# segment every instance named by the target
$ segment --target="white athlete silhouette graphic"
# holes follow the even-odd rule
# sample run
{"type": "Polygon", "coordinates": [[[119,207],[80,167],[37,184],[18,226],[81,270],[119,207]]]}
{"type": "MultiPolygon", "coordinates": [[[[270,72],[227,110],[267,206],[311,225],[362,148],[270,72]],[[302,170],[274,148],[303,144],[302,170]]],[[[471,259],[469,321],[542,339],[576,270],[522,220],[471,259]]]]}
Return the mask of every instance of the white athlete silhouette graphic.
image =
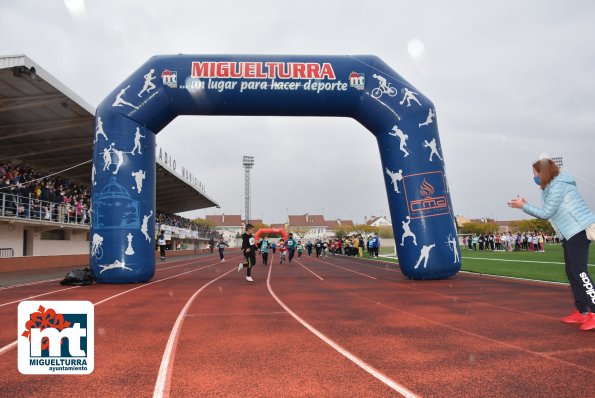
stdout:
{"type": "Polygon", "coordinates": [[[130,256],[135,254],[135,251],[133,250],[132,243],[133,236],[130,232],[127,236],[128,244],[128,246],[125,252],[125,254],[130,256]]]}
{"type": "Polygon", "coordinates": [[[424,244],[421,250],[420,256],[415,266],[414,265],[414,269],[417,269],[423,260],[424,262],[424,270],[427,266],[427,262],[428,262],[431,249],[435,247],[435,244],[433,244],[428,246],[424,244]]]}
{"type": "Polygon", "coordinates": [[[119,260],[115,260],[114,263],[110,264],[103,265],[99,265],[102,269],[100,272],[100,274],[107,270],[114,269],[118,269],[118,268],[122,269],[133,270],[130,268],[125,266],[125,262],[124,261],[120,262],[119,260]]]}
{"type": "Polygon", "coordinates": [[[108,138],[103,129],[103,125],[102,118],[100,117],[97,118],[97,123],[95,137],[95,144],[98,140],[100,135],[103,136],[106,141],[108,140],[108,138]]]}
{"type": "Polygon", "coordinates": [[[434,161],[433,160],[434,153],[440,160],[443,160],[439,154],[437,148],[437,144],[435,138],[433,138],[428,144],[427,140],[424,140],[424,147],[428,147],[431,149],[431,153],[429,159],[430,161],[434,161]]]}
{"type": "Polygon", "coordinates": [[[111,105],[114,107],[121,107],[125,105],[129,106],[135,109],[139,109],[139,108],[123,99],[122,97],[125,93],[128,88],[130,88],[130,84],[128,86],[122,89],[116,97],[115,102],[111,105]]]}
{"type": "Polygon", "coordinates": [[[385,170],[386,172],[390,177],[392,181],[390,182],[393,184],[394,190],[396,193],[400,193],[397,182],[403,180],[402,170],[400,168],[398,172],[393,172],[387,168],[385,170]]]}
{"type": "Polygon", "coordinates": [[[153,211],[151,210],[149,215],[147,215],[143,216],[143,220],[141,228],[141,231],[145,237],[147,241],[151,242],[151,239],[149,235],[148,234],[148,222],[149,218],[153,216],[153,211]]]}
{"type": "Polygon", "coordinates": [[[403,131],[399,129],[397,125],[394,125],[389,135],[399,138],[400,142],[400,150],[404,153],[404,157],[407,157],[410,153],[406,148],[407,144],[406,142],[408,138],[408,135],[403,132],[403,131]]]}
{"type": "Polygon", "coordinates": [[[157,87],[155,85],[152,81],[156,79],[157,78],[153,75],[155,71],[156,70],[152,69],[148,73],[144,75],[145,80],[143,88],[138,94],[138,97],[142,97],[142,93],[146,92],[148,93],[157,87]]]}
{"type": "Polygon", "coordinates": [[[425,122],[419,124],[418,127],[427,126],[433,123],[433,120],[436,115],[433,109],[431,108],[430,107],[427,118],[425,122]]]}
{"type": "Polygon", "coordinates": [[[447,239],[447,243],[449,246],[449,247],[454,254],[454,258],[453,263],[455,263],[459,261],[459,254],[457,248],[457,242],[456,238],[452,237],[452,236],[450,233],[447,239]]]}
{"type": "Polygon", "coordinates": [[[412,100],[416,102],[417,102],[417,104],[421,106],[421,104],[417,98],[416,95],[418,95],[418,93],[412,91],[407,88],[405,88],[404,96],[402,100],[398,103],[402,106],[406,100],[407,102],[407,107],[411,106],[410,101],[412,101],[412,100]]]}
{"type": "Polygon", "coordinates": [[[401,246],[404,246],[404,242],[405,238],[410,237],[414,238],[413,239],[414,245],[418,246],[417,245],[416,239],[416,235],[412,232],[410,228],[410,224],[411,220],[409,216],[405,216],[407,221],[408,222],[402,221],[402,227],[404,232],[402,236],[401,246]]]}
{"type": "Polygon", "coordinates": [[[102,249],[103,237],[96,233],[94,233],[92,238],[91,255],[91,256],[95,257],[99,259],[102,257],[102,249]]]}
{"type": "Polygon", "coordinates": [[[111,152],[113,148],[113,142],[108,148],[104,148],[103,151],[103,156],[104,164],[103,171],[104,171],[108,170],[112,163],[111,152]]]}
{"type": "Polygon", "coordinates": [[[391,86],[383,76],[375,74],[373,74],[373,78],[377,79],[379,83],[379,87],[373,89],[371,93],[372,97],[377,99],[381,97],[385,93],[392,97],[397,96],[397,89],[391,86]]]}
{"type": "Polygon", "coordinates": [[[145,178],[146,174],[146,172],[142,170],[138,170],[137,172],[132,172],[131,174],[135,179],[136,184],[136,188],[139,194],[142,192],[143,182],[145,178]]]}
{"type": "Polygon", "coordinates": [[[145,138],[145,136],[140,134],[140,129],[138,126],[136,129],[134,140],[134,147],[131,152],[132,155],[134,155],[134,153],[137,149],[138,150],[138,154],[142,154],[141,147],[141,141],[140,143],[141,138],[145,138]]]}
{"type": "MultiPolygon", "coordinates": [[[[114,175],[116,175],[118,173],[119,169],[123,163],[123,152],[118,150],[114,147],[112,148],[112,152],[116,155],[118,160],[116,168],[112,173],[114,175]]],[[[114,144],[115,143],[110,144],[113,146],[114,144]]]]}
{"type": "Polygon", "coordinates": [[[96,169],[94,163],[92,166],[92,185],[96,185],[95,179],[96,173],[96,169]]]}

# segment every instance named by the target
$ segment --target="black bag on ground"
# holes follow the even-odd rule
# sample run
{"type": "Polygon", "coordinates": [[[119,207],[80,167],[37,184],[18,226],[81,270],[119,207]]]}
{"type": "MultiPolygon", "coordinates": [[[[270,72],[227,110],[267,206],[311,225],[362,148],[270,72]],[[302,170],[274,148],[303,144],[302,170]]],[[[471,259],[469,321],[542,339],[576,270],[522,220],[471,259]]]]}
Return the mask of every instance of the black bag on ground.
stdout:
{"type": "Polygon", "coordinates": [[[91,268],[88,267],[83,269],[77,269],[69,271],[64,278],[60,283],[62,285],[67,285],[76,286],[87,285],[92,284],[94,280],[91,268]]]}

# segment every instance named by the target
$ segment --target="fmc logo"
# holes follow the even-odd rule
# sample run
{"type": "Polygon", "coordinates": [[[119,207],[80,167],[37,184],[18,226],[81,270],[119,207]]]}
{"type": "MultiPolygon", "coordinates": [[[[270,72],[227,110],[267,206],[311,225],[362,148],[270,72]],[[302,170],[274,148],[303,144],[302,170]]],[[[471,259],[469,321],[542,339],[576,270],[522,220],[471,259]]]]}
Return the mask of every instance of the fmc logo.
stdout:
{"type": "Polygon", "coordinates": [[[94,308],[92,303],[88,301],[22,301],[18,307],[18,369],[23,374],[90,374],[94,367],[94,308]]]}
{"type": "Polygon", "coordinates": [[[416,219],[434,216],[447,215],[451,213],[448,204],[448,198],[446,190],[446,185],[443,173],[439,171],[409,175],[403,177],[408,210],[411,218],[416,219]]]}

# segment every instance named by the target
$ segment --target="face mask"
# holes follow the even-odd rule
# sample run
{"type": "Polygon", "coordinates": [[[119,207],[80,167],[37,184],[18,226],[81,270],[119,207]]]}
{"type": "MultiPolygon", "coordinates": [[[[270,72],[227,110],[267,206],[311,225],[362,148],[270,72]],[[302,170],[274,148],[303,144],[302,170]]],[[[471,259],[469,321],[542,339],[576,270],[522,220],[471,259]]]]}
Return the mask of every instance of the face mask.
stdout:
{"type": "Polygon", "coordinates": [[[542,184],[541,183],[540,177],[539,175],[534,177],[534,182],[538,185],[542,184]]]}

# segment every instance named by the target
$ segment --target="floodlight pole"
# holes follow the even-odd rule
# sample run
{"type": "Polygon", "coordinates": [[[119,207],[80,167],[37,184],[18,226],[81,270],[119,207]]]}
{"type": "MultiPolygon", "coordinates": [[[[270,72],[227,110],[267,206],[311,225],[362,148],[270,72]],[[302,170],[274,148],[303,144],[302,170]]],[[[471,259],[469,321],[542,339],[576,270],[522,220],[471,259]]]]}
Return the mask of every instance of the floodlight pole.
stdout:
{"type": "Polygon", "coordinates": [[[251,201],[250,194],[250,171],[254,164],[254,156],[243,156],[243,164],[245,171],[245,221],[247,224],[250,220],[251,201]]]}

